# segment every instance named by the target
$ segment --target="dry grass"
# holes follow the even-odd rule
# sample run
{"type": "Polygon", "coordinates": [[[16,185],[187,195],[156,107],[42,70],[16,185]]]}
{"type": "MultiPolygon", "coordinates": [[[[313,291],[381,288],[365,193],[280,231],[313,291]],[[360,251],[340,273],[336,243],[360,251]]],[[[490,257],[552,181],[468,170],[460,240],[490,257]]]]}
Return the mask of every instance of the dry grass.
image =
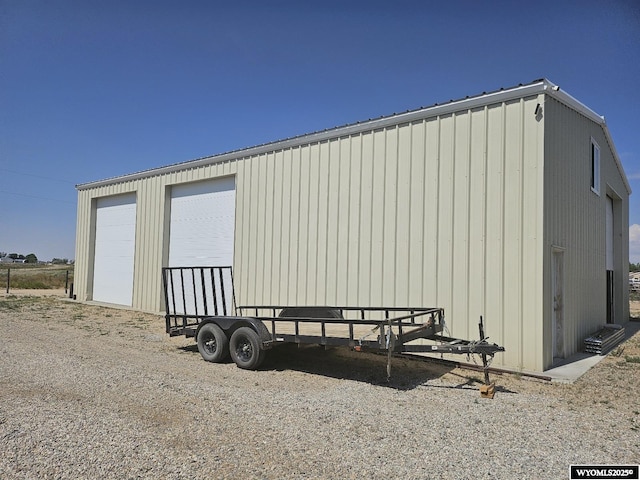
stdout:
{"type": "Polygon", "coordinates": [[[70,285],[73,281],[74,265],[40,265],[14,264],[0,266],[0,287],[6,291],[7,283],[7,274],[9,270],[10,284],[8,289],[56,289],[65,288],[65,284],[68,271],[68,281],[70,285]]]}

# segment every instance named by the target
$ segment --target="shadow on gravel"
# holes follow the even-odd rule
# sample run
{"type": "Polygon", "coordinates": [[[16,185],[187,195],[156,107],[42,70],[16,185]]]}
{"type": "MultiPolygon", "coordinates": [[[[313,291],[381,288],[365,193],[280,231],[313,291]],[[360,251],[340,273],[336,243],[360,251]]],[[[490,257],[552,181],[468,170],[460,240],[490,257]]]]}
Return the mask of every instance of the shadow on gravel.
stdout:
{"type": "MultiPolygon", "coordinates": [[[[450,372],[450,375],[460,378],[461,383],[453,385],[429,385],[429,388],[450,389],[460,389],[479,390],[480,386],[484,383],[480,377],[476,378],[468,376],[465,376],[450,372]]],[[[519,392],[512,390],[500,385],[499,377],[496,378],[496,374],[492,374],[491,381],[496,381],[495,390],[496,393],[519,394],[519,392]]],[[[480,372],[478,375],[482,375],[480,372]]]]}
{"type": "Polygon", "coordinates": [[[179,350],[185,353],[189,353],[193,352],[198,353],[198,351],[197,344],[193,343],[195,344],[176,348],[179,350]]]}
{"type": "MultiPolygon", "coordinates": [[[[467,375],[452,373],[455,367],[426,360],[393,357],[392,362],[391,378],[387,381],[387,356],[371,353],[361,353],[340,347],[325,348],[317,345],[304,345],[299,347],[293,344],[283,344],[269,351],[260,370],[285,371],[291,370],[333,378],[362,382],[399,390],[411,390],[448,374],[460,379],[460,383],[451,385],[429,385],[430,388],[459,389],[470,389],[477,390],[483,382],[481,373],[469,371],[467,375]]],[[[178,348],[183,353],[199,355],[196,343],[178,348]]],[[[496,392],[515,393],[496,384],[496,392]]],[[[234,363],[228,357],[224,364],[234,363]]]]}
{"type": "Polygon", "coordinates": [[[431,364],[396,357],[392,359],[391,379],[387,380],[387,355],[355,352],[346,348],[336,347],[326,349],[316,345],[303,346],[299,347],[295,345],[282,345],[270,351],[261,369],[281,371],[292,370],[334,378],[363,382],[378,386],[382,386],[400,390],[410,390],[422,385],[431,380],[438,378],[454,369],[448,366],[431,364]]]}

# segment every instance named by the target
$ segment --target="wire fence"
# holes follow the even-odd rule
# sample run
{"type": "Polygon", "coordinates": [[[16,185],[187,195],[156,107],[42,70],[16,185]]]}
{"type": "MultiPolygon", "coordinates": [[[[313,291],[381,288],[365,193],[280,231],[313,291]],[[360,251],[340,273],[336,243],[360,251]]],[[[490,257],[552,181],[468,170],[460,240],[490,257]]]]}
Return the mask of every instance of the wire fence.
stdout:
{"type": "Polygon", "coordinates": [[[12,290],[33,289],[40,289],[44,290],[53,289],[60,289],[64,288],[66,295],[73,287],[73,269],[66,265],[62,268],[55,266],[39,266],[3,267],[0,271],[0,279],[7,294],[12,290]]]}

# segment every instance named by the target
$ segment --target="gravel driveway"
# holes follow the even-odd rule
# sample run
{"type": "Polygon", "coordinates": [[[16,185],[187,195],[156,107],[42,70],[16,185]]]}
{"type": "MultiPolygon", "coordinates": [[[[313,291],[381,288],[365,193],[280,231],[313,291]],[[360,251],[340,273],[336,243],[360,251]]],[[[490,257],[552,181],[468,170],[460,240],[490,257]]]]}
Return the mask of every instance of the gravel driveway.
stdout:
{"type": "Polygon", "coordinates": [[[233,363],[211,364],[202,361],[192,340],[166,337],[163,317],[69,302],[59,297],[0,296],[0,478],[260,478],[343,479],[388,478],[426,479],[517,478],[556,479],[569,478],[569,464],[639,463],[640,459],[640,333],[633,337],[573,385],[559,385],[512,375],[494,376],[499,387],[494,400],[481,399],[478,390],[482,374],[411,360],[395,359],[393,381],[386,383],[385,358],[338,349],[288,348],[270,352],[260,372],[240,370],[233,363]]]}

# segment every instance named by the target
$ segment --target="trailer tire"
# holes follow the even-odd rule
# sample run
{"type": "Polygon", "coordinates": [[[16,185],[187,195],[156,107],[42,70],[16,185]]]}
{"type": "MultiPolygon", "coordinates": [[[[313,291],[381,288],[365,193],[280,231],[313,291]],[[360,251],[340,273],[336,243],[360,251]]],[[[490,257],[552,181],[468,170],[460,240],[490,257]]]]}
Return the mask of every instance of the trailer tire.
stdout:
{"type": "Polygon", "coordinates": [[[234,331],[229,342],[231,357],[238,367],[243,369],[254,370],[258,368],[263,362],[265,355],[265,351],[260,348],[260,338],[256,332],[250,327],[241,327],[234,331]]]}
{"type": "Polygon", "coordinates": [[[220,327],[213,323],[207,323],[200,328],[197,337],[197,343],[198,349],[202,357],[205,361],[217,363],[222,362],[227,356],[229,352],[229,341],[227,337],[220,327]]]}

